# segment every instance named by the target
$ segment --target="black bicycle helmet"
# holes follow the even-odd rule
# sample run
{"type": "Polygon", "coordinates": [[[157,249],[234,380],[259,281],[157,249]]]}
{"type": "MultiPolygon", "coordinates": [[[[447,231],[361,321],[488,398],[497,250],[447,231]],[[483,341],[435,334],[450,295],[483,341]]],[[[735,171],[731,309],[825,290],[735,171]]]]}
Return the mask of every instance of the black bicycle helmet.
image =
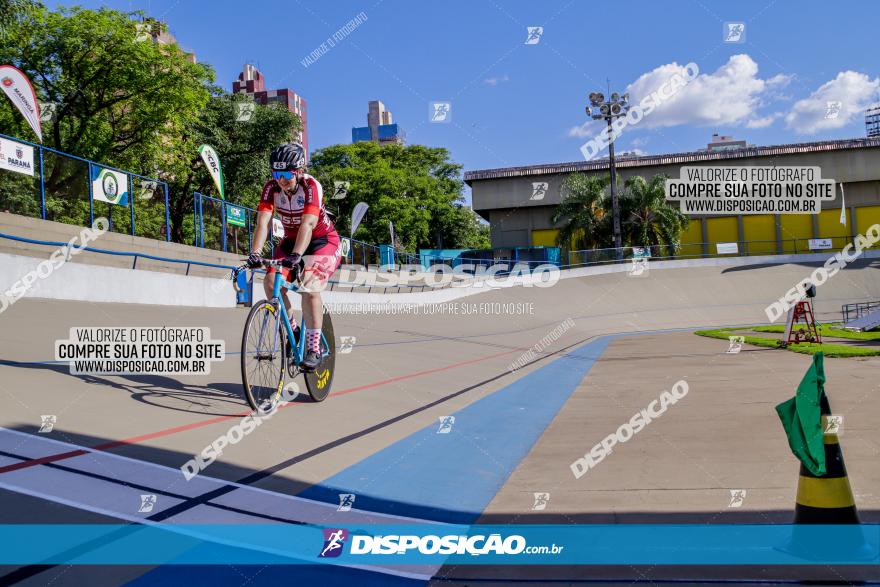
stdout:
{"type": "Polygon", "coordinates": [[[306,154],[304,148],[300,143],[293,142],[281,145],[275,148],[272,152],[270,158],[270,167],[272,171],[284,171],[300,169],[306,167],[306,154]]]}

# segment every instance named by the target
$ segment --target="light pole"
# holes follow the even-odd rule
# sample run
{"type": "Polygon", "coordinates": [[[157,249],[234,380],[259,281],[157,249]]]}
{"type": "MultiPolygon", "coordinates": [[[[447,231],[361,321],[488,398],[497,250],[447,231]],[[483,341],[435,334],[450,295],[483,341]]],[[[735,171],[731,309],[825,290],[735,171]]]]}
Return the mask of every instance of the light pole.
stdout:
{"type": "Polygon", "coordinates": [[[623,97],[616,92],[611,94],[610,100],[606,101],[604,95],[600,92],[594,92],[589,95],[590,104],[586,108],[586,113],[596,120],[604,119],[607,123],[607,129],[609,141],[609,160],[610,184],[612,204],[612,216],[614,245],[619,254],[622,245],[619,208],[619,201],[617,191],[617,183],[614,152],[614,136],[612,126],[612,121],[626,115],[629,109],[629,95],[624,93],[623,97]]]}

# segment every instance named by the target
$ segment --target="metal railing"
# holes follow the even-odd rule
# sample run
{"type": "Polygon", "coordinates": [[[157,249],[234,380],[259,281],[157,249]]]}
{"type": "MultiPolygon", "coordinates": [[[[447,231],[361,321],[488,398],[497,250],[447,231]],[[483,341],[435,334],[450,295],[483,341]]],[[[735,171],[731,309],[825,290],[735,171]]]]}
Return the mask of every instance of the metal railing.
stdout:
{"type": "Polygon", "coordinates": [[[94,221],[96,206],[106,205],[103,215],[110,221],[110,231],[170,241],[170,223],[168,186],[166,182],[73,155],[8,135],[0,134],[3,139],[31,147],[36,149],[35,163],[39,170],[38,186],[34,185],[35,180],[25,175],[12,179],[16,174],[10,171],[9,184],[14,185],[17,180],[23,187],[28,183],[33,200],[21,199],[18,192],[14,194],[0,191],[0,210],[31,217],[36,215],[35,198],[39,196],[39,218],[90,227],[94,221]],[[105,169],[125,174],[129,197],[126,206],[95,200],[92,187],[95,169],[105,169]],[[63,183],[66,191],[62,193],[47,192],[47,170],[52,167],[48,177],[58,176],[52,183],[63,183]],[[72,179],[84,175],[85,182],[60,182],[58,178],[72,179]],[[147,213],[152,208],[155,213],[144,217],[139,227],[137,222],[139,213],[147,213]],[[135,195],[135,177],[140,181],[135,195]],[[88,200],[88,217],[86,218],[86,193],[88,200]],[[160,219],[159,226],[155,226],[156,217],[160,219]],[[159,206],[164,206],[164,210],[154,210],[159,206]]]}
{"type": "MultiPolygon", "coordinates": [[[[184,265],[186,266],[185,275],[189,275],[192,266],[222,269],[232,271],[237,266],[182,259],[176,259],[141,253],[137,253],[126,251],[116,251],[87,246],[77,250],[115,256],[126,256],[132,258],[132,269],[136,269],[138,259],[142,259],[184,265]]],[[[407,288],[408,292],[423,291],[431,286],[423,284],[419,285],[402,284],[398,285],[374,285],[335,280],[331,278],[328,282],[328,290],[333,291],[340,288],[349,288],[351,292],[357,289],[366,289],[368,293],[386,293],[390,291],[394,293],[403,293],[402,288],[407,288]]],[[[18,236],[4,233],[0,233],[0,238],[31,244],[60,247],[67,246],[69,242],[48,241],[18,236]]],[[[262,270],[256,270],[260,273],[266,273],[262,270]]]]}
{"type": "Polygon", "coordinates": [[[238,254],[246,255],[250,252],[257,210],[238,204],[233,204],[217,198],[196,192],[193,193],[194,246],[238,254]],[[243,209],[245,226],[231,225],[231,231],[227,215],[231,208],[243,209]]]}
{"type": "Polygon", "coordinates": [[[846,304],[842,305],[841,310],[844,324],[852,320],[856,320],[871,313],[876,310],[880,309],[880,301],[873,301],[871,302],[862,302],[846,304]]]}
{"type": "MultiPolygon", "coordinates": [[[[141,253],[136,253],[124,251],[115,251],[86,246],[79,250],[115,256],[127,256],[132,257],[132,269],[137,269],[137,262],[139,258],[178,264],[186,264],[186,269],[185,274],[189,275],[190,267],[193,265],[214,268],[227,269],[231,270],[236,267],[229,265],[217,264],[190,260],[174,259],[141,253]]],[[[51,246],[67,246],[69,242],[46,241],[2,233],[0,233],[0,238],[32,244],[51,246]]]]}
{"type": "Polygon", "coordinates": [[[842,249],[854,240],[850,237],[837,236],[812,239],[802,238],[767,241],[763,240],[753,241],[732,241],[728,243],[713,242],[709,243],[688,243],[680,245],[674,251],[664,245],[657,245],[641,247],[630,247],[581,250],[564,252],[563,257],[568,261],[559,268],[570,268],[626,262],[639,255],[633,252],[640,251],[652,260],[663,260],[776,255],[833,253],[842,249]],[[831,246],[817,249],[809,246],[811,240],[824,240],[831,241],[831,246]],[[718,252],[718,244],[736,245],[736,250],[729,252],[718,252]]]}

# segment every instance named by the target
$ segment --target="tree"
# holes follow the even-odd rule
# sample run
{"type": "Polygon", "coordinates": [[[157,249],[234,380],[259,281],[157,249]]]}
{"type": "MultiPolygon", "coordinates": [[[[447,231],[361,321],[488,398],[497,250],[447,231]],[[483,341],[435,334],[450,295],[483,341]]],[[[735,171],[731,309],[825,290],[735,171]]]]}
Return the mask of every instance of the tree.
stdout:
{"type": "Polygon", "coordinates": [[[562,224],[556,239],[560,247],[575,250],[593,249],[609,246],[611,239],[610,214],[610,199],[605,192],[610,184],[610,178],[606,176],[589,175],[582,173],[572,173],[565,178],[562,188],[563,198],[552,217],[552,223],[562,224]]]}
{"type": "Polygon", "coordinates": [[[36,7],[36,3],[32,0],[0,0],[0,42],[7,42],[7,36],[11,27],[21,21],[31,11],[36,7]]]}
{"type": "MultiPolygon", "coordinates": [[[[55,115],[43,122],[45,144],[63,152],[149,176],[175,156],[180,137],[197,119],[210,98],[213,73],[210,67],[192,62],[177,46],[154,43],[142,32],[141,13],[125,13],[104,8],[94,11],[77,7],[51,11],[42,6],[16,0],[2,0],[29,7],[7,23],[5,42],[0,45],[0,62],[16,65],[32,80],[39,100],[55,104],[55,115]]],[[[46,162],[45,178],[49,218],[83,224],[88,218],[87,165],[68,158],[51,156],[46,162]]],[[[8,100],[0,102],[0,132],[26,138],[32,137],[32,132],[8,100]]]]}
{"type": "Polygon", "coordinates": [[[55,12],[39,7],[30,11],[22,22],[12,27],[10,44],[0,51],[0,61],[16,64],[33,81],[39,99],[56,104],[55,114],[46,126],[45,139],[49,146],[65,152],[135,170],[148,170],[157,162],[167,147],[166,141],[180,134],[185,125],[196,118],[209,99],[213,72],[207,65],[194,63],[175,45],[163,45],[146,40],[134,18],[141,13],[125,13],[104,8],[94,11],[76,7],[55,12]]]}
{"type": "Polygon", "coordinates": [[[679,248],[681,232],[688,227],[689,218],[676,207],[670,204],[665,197],[665,181],[668,177],[664,175],[656,175],[649,180],[639,175],[626,180],[624,193],[621,202],[622,229],[624,241],[631,246],[665,246],[668,255],[674,255],[679,248]]]}
{"type": "MultiPolygon", "coordinates": [[[[193,191],[220,198],[198,152],[198,146],[207,143],[216,149],[223,168],[227,201],[253,208],[258,204],[263,184],[269,176],[269,154],[275,146],[291,140],[292,133],[300,131],[303,127],[298,117],[281,106],[273,105],[268,106],[256,105],[249,121],[238,121],[238,104],[253,103],[245,96],[228,94],[215,87],[216,95],[212,97],[197,119],[185,126],[183,133],[175,139],[162,175],[168,180],[171,194],[170,208],[172,239],[178,242],[191,242],[192,235],[184,227],[192,217],[193,191]]],[[[206,213],[206,230],[219,230],[219,215],[216,222],[206,213]]]]}
{"type": "Polygon", "coordinates": [[[330,146],[319,150],[312,156],[310,171],[324,186],[328,207],[337,214],[337,228],[343,233],[349,233],[351,212],[358,202],[364,201],[371,207],[354,237],[359,240],[382,243],[390,242],[389,221],[394,223],[396,239],[400,249],[413,252],[420,248],[433,248],[438,245],[447,248],[484,248],[488,246],[488,235],[470,208],[464,205],[460,165],[452,162],[446,149],[421,146],[379,145],[368,141],[351,144],[330,146]],[[335,181],[347,181],[350,185],[345,199],[332,199],[335,181]]]}

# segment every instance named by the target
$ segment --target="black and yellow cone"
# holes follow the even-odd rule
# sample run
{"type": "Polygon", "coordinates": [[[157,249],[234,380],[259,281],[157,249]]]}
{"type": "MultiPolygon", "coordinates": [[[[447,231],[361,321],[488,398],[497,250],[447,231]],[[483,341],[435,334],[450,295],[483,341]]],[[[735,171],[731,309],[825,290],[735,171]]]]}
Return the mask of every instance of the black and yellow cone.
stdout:
{"type": "MultiPolygon", "coordinates": [[[[837,434],[824,434],[824,444],[826,467],[826,475],[818,476],[814,475],[801,463],[797,493],[794,524],[856,524],[860,523],[837,434]]],[[[822,431],[826,430],[827,416],[831,414],[830,407],[826,396],[822,394],[820,401],[822,425],[822,431]]]]}

